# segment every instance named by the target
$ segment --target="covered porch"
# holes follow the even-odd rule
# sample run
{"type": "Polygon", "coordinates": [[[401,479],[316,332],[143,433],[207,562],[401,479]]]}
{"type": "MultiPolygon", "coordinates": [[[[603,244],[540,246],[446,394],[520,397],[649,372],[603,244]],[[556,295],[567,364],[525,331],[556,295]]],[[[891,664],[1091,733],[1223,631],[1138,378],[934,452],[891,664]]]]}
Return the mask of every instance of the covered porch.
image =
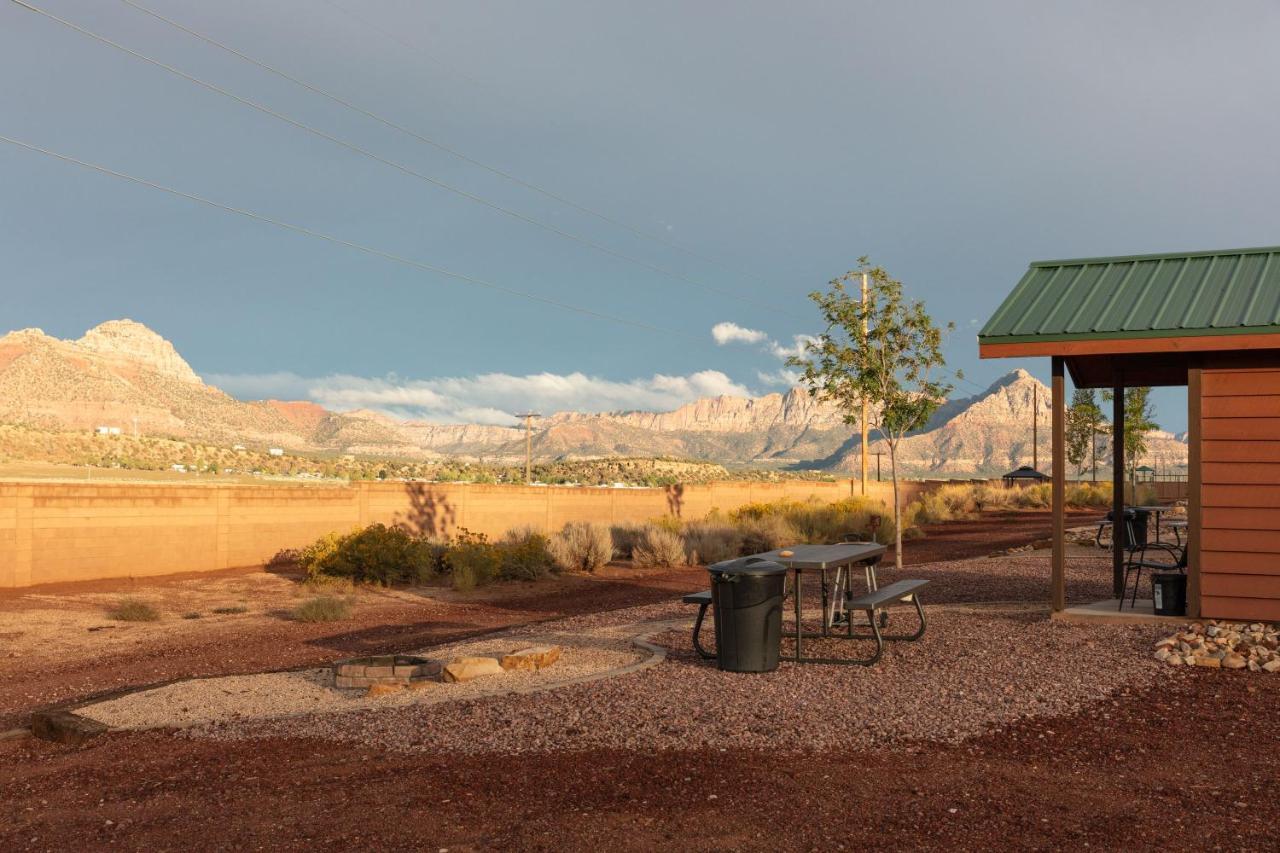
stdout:
{"type": "MultiPolygon", "coordinates": [[[[1183,386],[1187,387],[1188,485],[1186,561],[1187,617],[1274,621],[1280,618],[1280,256],[1280,248],[1255,249],[1035,262],[979,333],[981,358],[1047,357],[1051,360],[1053,544],[1051,566],[1051,604],[1055,614],[1065,613],[1066,375],[1076,388],[1105,389],[1112,392],[1112,519],[1123,519],[1125,506],[1125,389],[1135,387],[1183,386]]],[[[1082,618],[1106,618],[1107,604],[1118,619],[1151,618],[1150,597],[1133,609],[1117,607],[1126,590],[1124,524],[1117,524],[1111,543],[1114,600],[1072,610],[1082,618]]]]}

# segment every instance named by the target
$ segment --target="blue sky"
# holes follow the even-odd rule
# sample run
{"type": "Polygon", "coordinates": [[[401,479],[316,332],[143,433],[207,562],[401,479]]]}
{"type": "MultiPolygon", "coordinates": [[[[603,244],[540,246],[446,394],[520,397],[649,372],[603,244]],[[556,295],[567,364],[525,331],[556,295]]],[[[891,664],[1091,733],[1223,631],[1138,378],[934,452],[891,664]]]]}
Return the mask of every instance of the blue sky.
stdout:
{"type": "MultiPolygon", "coordinates": [[[[1280,7],[1265,2],[877,3],[430,3],[407,0],[135,1],[371,111],[592,209],[695,251],[715,264],[600,221],[354,114],[144,15],[119,0],[27,0],[35,6],[433,178],[639,262],[622,260],[460,197],[184,81],[3,0],[0,4],[0,134],[407,258],[643,325],[643,329],[548,306],[311,239],[0,144],[0,249],[5,259],[2,328],[33,326],[69,338],[106,319],[131,316],[169,337],[200,373],[242,396],[309,396],[335,406],[369,405],[445,419],[493,421],[520,409],[667,407],[701,394],[776,389],[781,352],[815,327],[805,295],[870,254],[957,330],[946,346],[950,362],[980,386],[1018,365],[1046,377],[1046,362],[978,362],[974,334],[1032,259],[1277,244],[1280,116],[1273,103],[1280,66],[1280,7]]],[[[1186,423],[1180,391],[1159,396],[1161,422],[1176,430],[1186,423]]]]}

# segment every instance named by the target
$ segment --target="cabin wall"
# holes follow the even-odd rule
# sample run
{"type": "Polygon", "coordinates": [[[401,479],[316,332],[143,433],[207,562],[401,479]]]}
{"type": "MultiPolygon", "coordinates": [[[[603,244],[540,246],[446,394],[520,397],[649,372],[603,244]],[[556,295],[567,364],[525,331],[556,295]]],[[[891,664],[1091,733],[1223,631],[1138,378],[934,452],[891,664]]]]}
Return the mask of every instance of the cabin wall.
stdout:
{"type": "Polygon", "coordinates": [[[1235,359],[1205,360],[1201,374],[1200,413],[1200,519],[1199,590],[1202,617],[1242,620],[1280,620],[1280,366],[1265,363],[1255,367],[1243,366],[1235,359]]]}

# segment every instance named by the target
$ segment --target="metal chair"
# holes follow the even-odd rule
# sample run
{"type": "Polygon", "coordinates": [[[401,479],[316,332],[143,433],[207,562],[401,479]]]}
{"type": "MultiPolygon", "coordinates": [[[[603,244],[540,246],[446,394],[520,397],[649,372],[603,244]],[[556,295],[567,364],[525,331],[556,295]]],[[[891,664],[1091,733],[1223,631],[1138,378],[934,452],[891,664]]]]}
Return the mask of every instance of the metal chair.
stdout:
{"type": "Polygon", "coordinates": [[[1130,512],[1134,512],[1132,531],[1126,539],[1125,548],[1124,583],[1118,609],[1122,612],[1128,588],[1130,576],[1136,573],[1130,602],[1131,608],[1136,607],[1136,600],[1141,581],[1141,571],[1145,568],[1154,572],[1175,570],[1185,573],[1187,565],[1187,550],[1185,546],[1179,547],[1167,542],[1148,542],[1147,512],[1126,510],[1126,515],[1130,512]],[[1149,554],[1153,551],[1166,553],[1172,561],[1166,562],[1150,559],[1149,554]]]}

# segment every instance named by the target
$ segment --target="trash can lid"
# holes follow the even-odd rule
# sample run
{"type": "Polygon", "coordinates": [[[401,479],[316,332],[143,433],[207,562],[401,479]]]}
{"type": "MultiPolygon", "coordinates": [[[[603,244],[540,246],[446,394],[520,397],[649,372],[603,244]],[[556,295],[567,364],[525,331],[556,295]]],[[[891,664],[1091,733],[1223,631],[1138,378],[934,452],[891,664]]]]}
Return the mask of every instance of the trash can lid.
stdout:
{"type": "Polygon", "coordinates": [[[743,557],[714,563],[708,566],[708,571],[713,574],[769,575],[785,573],[788,569],[779,563],[758,557],[743,557]]]}

